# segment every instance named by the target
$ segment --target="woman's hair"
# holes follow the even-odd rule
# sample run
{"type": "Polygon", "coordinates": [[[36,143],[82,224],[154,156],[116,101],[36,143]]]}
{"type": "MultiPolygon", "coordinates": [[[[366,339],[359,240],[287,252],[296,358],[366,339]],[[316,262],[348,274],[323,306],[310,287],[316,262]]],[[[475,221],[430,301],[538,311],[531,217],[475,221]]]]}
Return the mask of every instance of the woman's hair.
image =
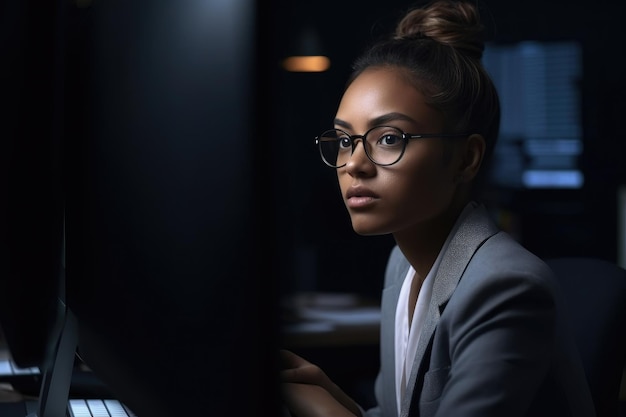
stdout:
{"type": "Polygon", "coordinates": [[[405,69],[409,80],[425,97],[428,104],[442,113],[444,117],[444,128],[453,133],[477,133],[484,136],[486,143],[485,162],[489,161],[498,136],[500,120],[500,108],[497,92],[481,61],[484,48],[484,28],[476,5],[466,0],[434,0],[422,7],[410,10],[399,22],[393,35],[376,43],[354,62],[352,74],[348,81],[348,85],[366,68],[392,66],[405,69]]]}

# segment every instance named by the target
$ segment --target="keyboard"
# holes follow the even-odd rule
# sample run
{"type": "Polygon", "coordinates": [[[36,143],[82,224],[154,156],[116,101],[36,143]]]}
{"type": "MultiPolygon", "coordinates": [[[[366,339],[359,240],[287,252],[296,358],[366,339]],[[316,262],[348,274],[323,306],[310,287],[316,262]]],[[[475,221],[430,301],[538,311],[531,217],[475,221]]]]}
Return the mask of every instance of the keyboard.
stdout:
{"type": "Polygon", "coordinates": [[[123,404],[116,400],[112,399],[70,399],[68,406],[68,417],[138,417],[123,404]]]}
{"type": "MultiPolygon", "coordinates": [[[[137,417],[130,409],[120,402],[112,398],[96,399],[83,399],[73,398],[68,401],[67,417],[137,417]]],[[[28,368],[22,368],[18,367],[9,355],[0,351],[0,382],[5,382],[9,383],[20,392],[29,396],[33,396],[38,394],[40,381],[40,369],[36,367],[28,368]]],[[[82,371],[74,373],[73,379],[78,379],[83,392],[100,394],[100,386],[93,382],[91,378],[85,379],[90,376],[92,372],[82,371]]],[[[37,405],[36,401],[32,400],[26,400],[25,405],[28,413],[36,411],[37,405]]]]}
{"type": "MultiPolygon", "coordinates": [[[[113,399],[70,399],[68,402],[66,417],[138,417],[130,409],[118,401],[113,399]]],[[[28,400],[18,404],[0,403],[0,414],[3,417],[23,417],[29,415],[34,415],[37,411],[38,405],[36,400],[28,400]],[[7,407],[14,406],[11,408],[7,407]]]]}

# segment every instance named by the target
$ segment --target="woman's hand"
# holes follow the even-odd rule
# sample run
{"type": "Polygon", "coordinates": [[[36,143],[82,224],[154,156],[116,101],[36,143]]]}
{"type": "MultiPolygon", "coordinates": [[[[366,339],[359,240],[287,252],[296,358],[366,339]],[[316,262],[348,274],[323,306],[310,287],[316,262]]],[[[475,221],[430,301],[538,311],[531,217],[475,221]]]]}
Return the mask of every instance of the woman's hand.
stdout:
{"type": "Polygon", "coordinates": [[[287,350],[281,350],[280,353],[282,368],[281,374],[280,374],[282,382],[288,382],[309,384],[318,385],[328,390],[333,383],[332,382],[321,368],[309,362],[303,358],[292,352],[287,350]]]}
{"type": "Polygon", "coordinates": [[[285,404],[289,410],[291,416],[296,417],[355,417],[355,414],[346,408],[327,391],[318,385],[298,383],[282,383],[282,393],[285,404]]]}
{"type": "Polygon", "coordinates": [[[311,363],[292,352],[287,350],[281,350],[282,370],[280,375],[283,383],[283,393],[288,406],[298,417],[322,415],[329,416],[343,416],[347,415],[360,416],[361,412],[355,401],[351,398],[332,381],[320,367],[311,363]],[[315,414],[322,411],[327,414],[315,414]]]}

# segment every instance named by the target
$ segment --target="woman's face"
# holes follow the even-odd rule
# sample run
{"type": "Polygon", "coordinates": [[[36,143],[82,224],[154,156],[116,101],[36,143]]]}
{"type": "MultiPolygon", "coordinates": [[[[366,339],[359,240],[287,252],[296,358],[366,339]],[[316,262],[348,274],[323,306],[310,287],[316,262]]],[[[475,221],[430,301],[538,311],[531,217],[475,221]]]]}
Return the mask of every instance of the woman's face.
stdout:
{"type": "MultiPolygon", "coordinates": [[[[449,207],[456,189],[455,155],[446,157],[444,141],[453,139],[443,138],[409,139],[404,155],[396,164],[384,167],[376,165],[367,158],[360,139],[346,166],[337,169],[339,185],[355,231],[363,235],[374,235],[400,232],[409,228],[420,227],[436,217],[449,207]]],[[[352,135],[361,135],[371,128],[382,124],[396,127],[407,133],[442,133],[443,117],[439,112],[426,104],[423,95],[407,81],[400,68],[370,68],[359,75],[345,91],[336,114],[335,127],[343,130],[352,135]]]]}

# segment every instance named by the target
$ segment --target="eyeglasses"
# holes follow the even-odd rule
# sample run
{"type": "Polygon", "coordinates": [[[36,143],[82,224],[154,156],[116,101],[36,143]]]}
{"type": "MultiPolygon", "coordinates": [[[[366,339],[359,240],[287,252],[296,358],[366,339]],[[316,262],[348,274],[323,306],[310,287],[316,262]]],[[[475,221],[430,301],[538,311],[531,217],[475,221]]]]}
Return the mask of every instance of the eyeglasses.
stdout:
{"type": "Polygon", "coordinates": [[[367,157],[375,164],[381,166],[389,166],[398,162],[403,156],[409,139],[436,138],[444,138],[465,137],[469,134],[451,134],[445,133],[423,134],[414,134],[406,133],[398,128],[389,126],[377,126],[370,129],[362,135],[351,135],[340,129],[334,129],[328,130],[315,138],[315,142],[318,147],[323,161],[330,167],[339,168],[345,166],[356,148],[356,139],[361,139],[367,157]]]}

